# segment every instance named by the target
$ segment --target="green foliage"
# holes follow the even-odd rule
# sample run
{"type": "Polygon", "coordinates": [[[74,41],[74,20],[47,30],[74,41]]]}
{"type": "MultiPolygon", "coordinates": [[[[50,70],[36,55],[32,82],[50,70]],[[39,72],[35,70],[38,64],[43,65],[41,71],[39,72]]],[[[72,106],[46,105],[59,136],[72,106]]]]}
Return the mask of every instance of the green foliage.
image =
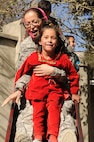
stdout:
{"type": "Polygon", "coordinates": [[[92,45],[93,44],[92,41],[93,43],[94,31],[94,1],[92,0],[91,1],[87,0],[67,0],[65,1],[69,3],[69,7],[70,11],[74,16],[74,18],[77,22],[78,25],[79,23],[80,29],[80,30],[82,33],[86,38],[86,41],[87,39],[89,43],[90,41],[92,45]]]}

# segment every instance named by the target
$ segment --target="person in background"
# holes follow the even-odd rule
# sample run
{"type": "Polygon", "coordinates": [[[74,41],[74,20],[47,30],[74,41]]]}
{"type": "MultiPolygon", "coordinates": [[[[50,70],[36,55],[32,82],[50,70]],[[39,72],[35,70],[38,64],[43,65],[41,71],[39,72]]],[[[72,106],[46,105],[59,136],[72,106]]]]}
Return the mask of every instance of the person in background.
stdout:
{"type": "Polygon", "coordinates": [[[43,9],[46,14],[48,18],[54,25],[58,26],[58,24],[56,18],[55,18],[50,15],[51,13],[51,8],[52,10],[50,1],[44,0],[40,0],[40,2],[38,4],[38,8],[39,8],[43,9]]]}
{"type": "Polygon", "coordinates": [[[70,57],[71,60],[74,65],[74,66],[78,73],[79,69],[80,62],[79,58],[76,53],[74,53],[76,42],[75,44],[75,40],[74,36],[70,35],[67,35],[65,36],[69,42],[70,46],[71,46],[72,50],[70,57]]]}

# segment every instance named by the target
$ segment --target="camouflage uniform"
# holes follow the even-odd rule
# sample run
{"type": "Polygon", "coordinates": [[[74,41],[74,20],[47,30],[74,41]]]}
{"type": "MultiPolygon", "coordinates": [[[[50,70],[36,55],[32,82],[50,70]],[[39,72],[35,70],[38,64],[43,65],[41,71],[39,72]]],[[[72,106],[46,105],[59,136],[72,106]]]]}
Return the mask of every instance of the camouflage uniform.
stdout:
{"type": "MultiPolygon", "coordinates": [[[[15,142],[32,142],[33,128],[33,124],[32,117],[33,109],[28,100],[26,100],[26,103],[23,108],[25,109],[20,109],[19,110],[19,114],[16,125],[16,131],[15,142]]],[[[74,120],[70,113],[71,108],[72,108],[73,103],[70,99],[70,101],[65,101],[62,107],[61,114],[61,122],[60,127],[59,136],[58,138],[59,142],[62,142],[62,137],[63,135],[63,139],[64,138],[63,134],[65,130],[69,130],[66,132],[72,132],[73,135],[71,136],[71,137],[75,136],[76,138],[76,129],[74,124],[74,120]]],[[[20,67],[28,55],[29,56],[34,50],[35,52],[36,46],[31,37],[29,35],[29,37],[22,41],[20,50],[19,54],[18,59],[17,69],[20,68],[20,67]]],[[[30,76],[26,75],[23,75],[16,83],[16,89],[19,88],[21,88],[21,90],[25,90],[24,89],[28,83],[30,79],[30,76]]],[[[58,73],[59,74],[62,76],[65,76],[65,71],[55,68],[55,72],[54,75],[58,73]]],[[[77,142],[77,140],[73,141],[71,142],[77,142]]],[[[17,106],[20,108],[20,104],[17,106]]],[[[69,142],[71,138],[69,137],[69,142]]],[[[64,139],[63,141],[64,142],[64,139]]]]}

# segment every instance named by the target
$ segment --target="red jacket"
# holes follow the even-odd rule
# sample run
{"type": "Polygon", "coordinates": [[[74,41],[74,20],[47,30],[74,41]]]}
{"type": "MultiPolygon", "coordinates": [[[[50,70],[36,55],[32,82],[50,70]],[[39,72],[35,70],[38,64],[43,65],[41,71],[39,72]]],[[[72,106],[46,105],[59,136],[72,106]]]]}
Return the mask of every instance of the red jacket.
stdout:
{"type": "MultiPolygon", "coordinates": [[[[56,60],[54,59],[48,61],[44,59],[41,55],[42,54],[38,54],[37,52],[35,52],[31,54],[26,60],[23,64],[21,68],[18,71],[16,75],[15,81],[17,81],[22,75],[27,74],[31,72],[31,76],[32,74],[33,68],[38,65],[41,64],[48,64],[52,66],[56,67],[60,69],[64,69],[68,78],[70,82],[70,90],[71,94],[77,94],[79,89],[79,77],[74,67],[66,54],[62,54],[59,59],[56,60]]],[[[45,79],[45,77],[42,77],[43,80],[41,82],[41,77],[36,77],[34,74],[31,78],[31,81],[30,81],[28,90],[30,90],[30,88],[32,88],[36,90],[36,88],[39,88],[41,84],[43,84],[45,88],[45,85],[47,84],[44,83],[45,79]]],[[[27,99],[30,99],[30,96],[28,96],[27,99]]]]}

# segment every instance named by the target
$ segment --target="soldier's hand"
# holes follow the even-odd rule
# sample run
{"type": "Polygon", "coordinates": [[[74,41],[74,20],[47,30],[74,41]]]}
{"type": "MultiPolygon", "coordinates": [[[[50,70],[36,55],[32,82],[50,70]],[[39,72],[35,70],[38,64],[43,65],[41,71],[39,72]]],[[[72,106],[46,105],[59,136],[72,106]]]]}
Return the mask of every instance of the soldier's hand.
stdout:
{"type": "Polygon", "coordinates": [[[1,106],[3,107],[4,106],[12,100],[15,100],[16,103],[18,103],[21,96],[21,92],[22,91],[18,90],[17,91],[13,93],[8,97],[7,97],[1,106]]]}

